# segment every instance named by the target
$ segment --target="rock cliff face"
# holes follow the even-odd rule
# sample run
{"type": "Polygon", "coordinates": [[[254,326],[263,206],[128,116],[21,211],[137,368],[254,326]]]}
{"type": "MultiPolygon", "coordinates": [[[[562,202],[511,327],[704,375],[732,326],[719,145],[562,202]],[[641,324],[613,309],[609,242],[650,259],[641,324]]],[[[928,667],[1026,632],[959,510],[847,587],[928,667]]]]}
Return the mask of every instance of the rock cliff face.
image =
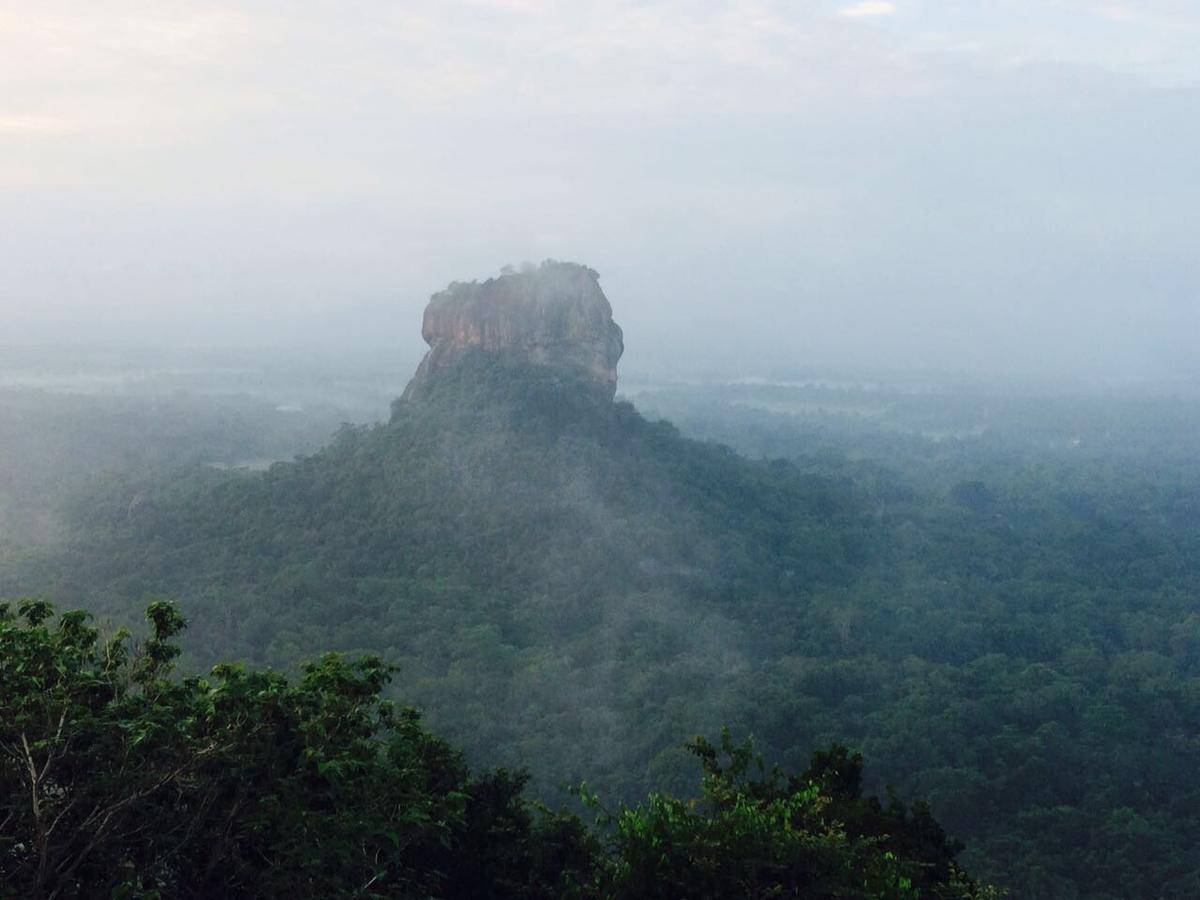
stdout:
{"type": "Polygon", "coordinates": [[[520,272],[510,272],[481,283],[455,283],[432,297],[424,313],[422,335],[430,348],[405,392],[405,399],[416,398],[439,375],[478,353],[493,354],[508,361],[544,367],[587,380],[611,399],[615,392],[617,378],[616,365],[623,351],[623,332],[613,320],[611,307],[598,283],[598,273],[582,265],[549,261],[536,268],[520,272]]]}

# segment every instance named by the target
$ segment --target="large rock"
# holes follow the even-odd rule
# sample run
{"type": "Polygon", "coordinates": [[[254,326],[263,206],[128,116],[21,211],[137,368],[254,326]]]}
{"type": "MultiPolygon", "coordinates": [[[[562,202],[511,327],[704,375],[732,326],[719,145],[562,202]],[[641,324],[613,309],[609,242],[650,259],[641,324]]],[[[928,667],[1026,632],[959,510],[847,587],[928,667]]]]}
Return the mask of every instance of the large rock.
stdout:
{"type": "Polygon", "coordinates": [[[622,329],[613,321],[611,307],[599,285],[596,271],[578,264],[547,261],[540,266],[519,272],[510,271],[481,283],[452,283],[447,289],[432,296],[424,314],[422,334],[430,348],[405,392],[405,398],[418,397],[432,381],[469,358],[478,359],[480,353],[496,355],[506,361],[545,367],[586,381],[611,398],[615,393],[617,378],[616,365],[623,351],[622,329]]]}

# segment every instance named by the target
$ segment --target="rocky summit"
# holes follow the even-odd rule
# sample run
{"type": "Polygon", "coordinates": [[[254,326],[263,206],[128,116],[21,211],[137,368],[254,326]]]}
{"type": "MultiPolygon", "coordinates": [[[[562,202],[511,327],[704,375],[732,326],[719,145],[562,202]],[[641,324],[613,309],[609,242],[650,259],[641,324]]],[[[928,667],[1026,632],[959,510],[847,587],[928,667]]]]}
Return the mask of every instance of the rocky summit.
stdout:
{"type": "Polygon", "coordinates": [[[483,282],[455,283],[432,297],[424,313],[422,335],[430,348],[405,392],[405,400],[421,396],[430,385],[446,373],[458,371],[465,361],[491,355],[506,362],[539,367],[584,381],[611,399],[615,395],[618,361],[623,352],[623,330],[613,321],[611,306],[600,287],[598,272],[582,265],[550,260],[518,272],[507,269],[498,277],[483,282]]]}

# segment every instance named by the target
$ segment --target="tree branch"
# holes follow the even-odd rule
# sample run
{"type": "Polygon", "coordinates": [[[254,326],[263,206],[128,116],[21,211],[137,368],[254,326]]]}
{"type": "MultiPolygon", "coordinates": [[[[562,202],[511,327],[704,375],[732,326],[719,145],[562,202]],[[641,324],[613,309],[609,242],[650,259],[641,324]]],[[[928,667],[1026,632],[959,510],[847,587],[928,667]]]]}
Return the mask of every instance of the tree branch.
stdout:
{"type": "Polygon", "coordinates": [[[67,881],[107,834],[110,824],[119,812],[130,805],[149,796],[177,779],[194,767],[205,757],[219,749],[218,745],[214,743],[196,752],[191,759],[167,773],[160,779],[149,786],[133,793],[103,809],[98,806],[84,822],[81,831],[99,818],[99,823],[90,841],[71,859],[65,870],[61,864],[57,870],[59,874],[53,891],[47,896],[47,900],[55,900],[66,886],[67,881]]]}

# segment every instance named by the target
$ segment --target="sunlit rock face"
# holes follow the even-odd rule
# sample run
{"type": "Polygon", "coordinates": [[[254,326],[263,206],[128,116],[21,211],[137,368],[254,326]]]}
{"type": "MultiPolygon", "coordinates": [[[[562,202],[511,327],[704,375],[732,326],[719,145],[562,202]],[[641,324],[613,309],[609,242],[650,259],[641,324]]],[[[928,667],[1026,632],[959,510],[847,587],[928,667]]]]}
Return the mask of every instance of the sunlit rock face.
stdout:
{"type": "Polygon", "coordinates": [[[430,347],[405,393],[406,398],[418,397],[439,375],[460,365],[467,358],[478,359],[479,353],[496,355],[508,362],[531,364],[582,379],[612,398],[617,382],[617,363],[623,351],[623,332],[613,320],[611,307],[598,282],[598,274],[587,266],[550,261],[521,272],[509,272],[481,283],[454,283],[432,297],[424,313],[422,335],[430,347]]]}

